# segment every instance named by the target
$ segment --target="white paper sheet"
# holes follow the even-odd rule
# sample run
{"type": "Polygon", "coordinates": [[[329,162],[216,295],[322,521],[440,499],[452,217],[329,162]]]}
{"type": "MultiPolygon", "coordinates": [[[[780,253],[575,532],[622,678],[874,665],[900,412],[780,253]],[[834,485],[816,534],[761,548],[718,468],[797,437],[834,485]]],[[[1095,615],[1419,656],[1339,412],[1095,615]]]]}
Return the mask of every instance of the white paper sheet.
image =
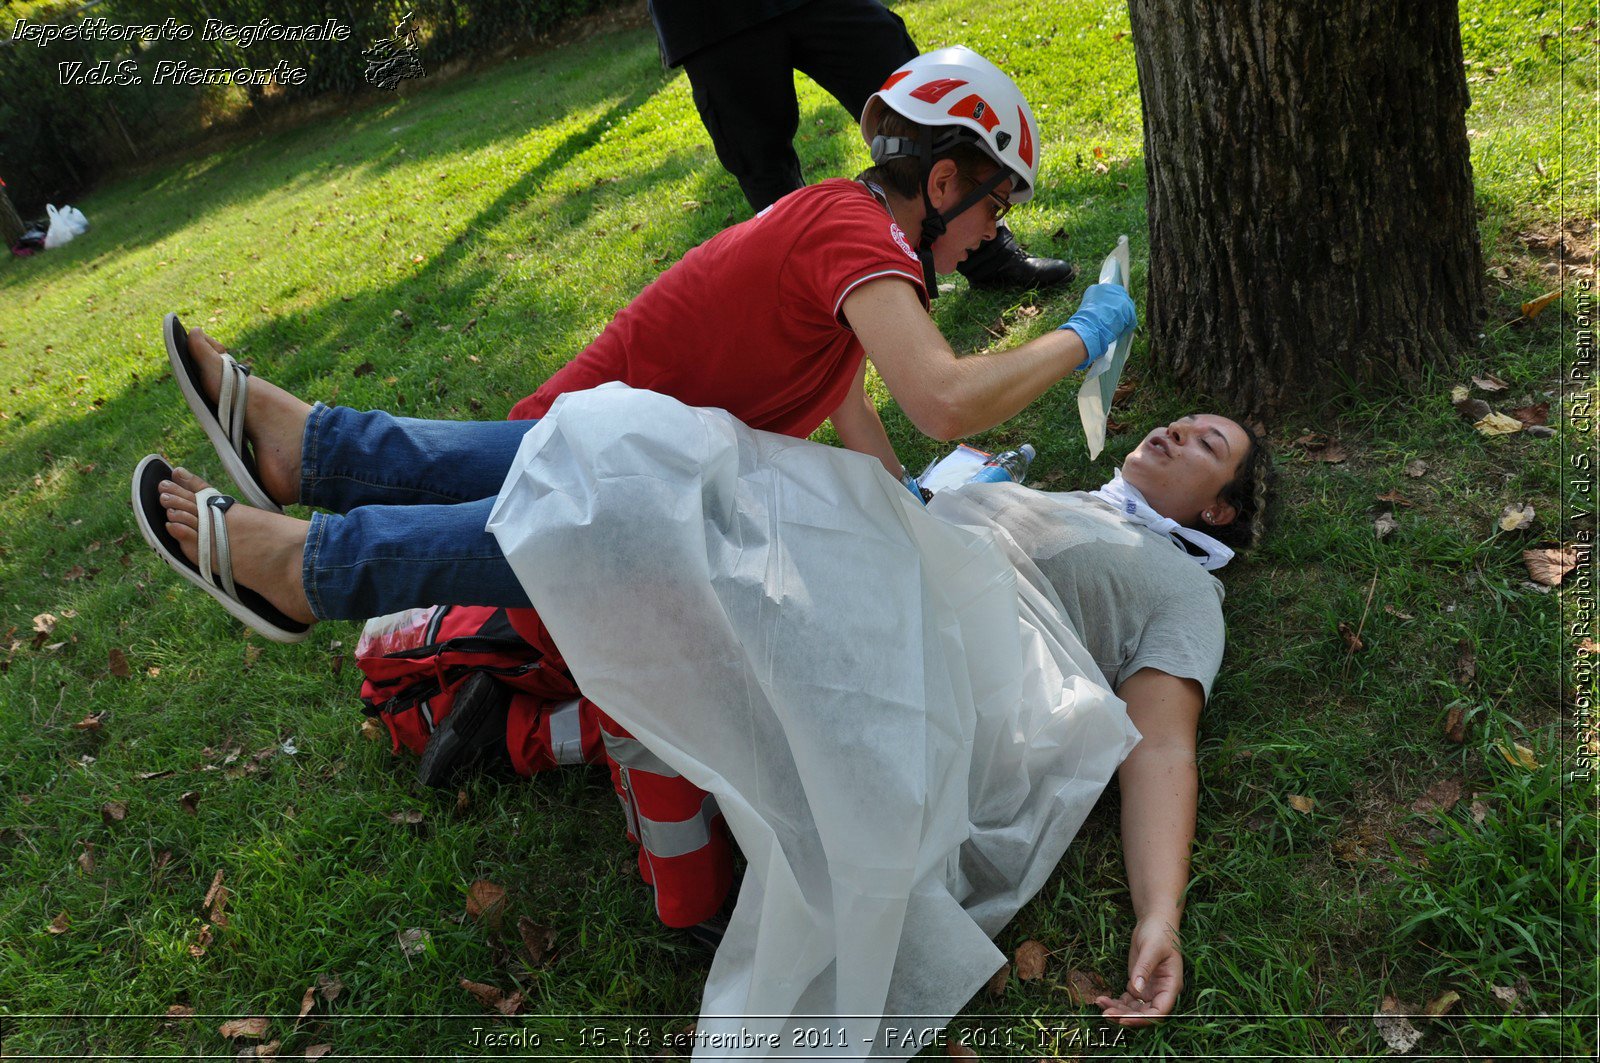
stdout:
{"type": "MultiPolygon", "coordinates": [[[[956,490],[942,492],[926,511],[871,457],[748,429],[730,416],[618,385],[563,396],[525,440],[488,523],[585,692],[683,776],[714,794],[750,864],[736,910],[707,982],[698,1033],[727,1045],[776,1033],[774,1056],[795,1054],[790,1031],[824,1025],[836,1032],[814,1057],[906,1059],[914,1050],[885,1041],[882,1016],[921,1015],[948,1022],[1005,960],[989,939],[1043,883],[1137,735],[1033,565],[956,490]]],[[[700,1045],[695,1058],[751,1057],[751,1049],[700,1045]]]]}
{"type": "MultiPolygon", "coordinates": [[[[1079,390],[1078,401],[1081,422],[1085,432],[1090,461],[1096,459],[1103,449],[1113,397],[1131,349],[1132,329],[1122,334],[1107,353],[1090,367],[1079,390]]],[[[1116,246],[1104,261],[1098,279],[1098,283],[1115,283],[1129,289],[1131,282],[1131,271],[1127,236],[1120,236],[1116,246]]]]}

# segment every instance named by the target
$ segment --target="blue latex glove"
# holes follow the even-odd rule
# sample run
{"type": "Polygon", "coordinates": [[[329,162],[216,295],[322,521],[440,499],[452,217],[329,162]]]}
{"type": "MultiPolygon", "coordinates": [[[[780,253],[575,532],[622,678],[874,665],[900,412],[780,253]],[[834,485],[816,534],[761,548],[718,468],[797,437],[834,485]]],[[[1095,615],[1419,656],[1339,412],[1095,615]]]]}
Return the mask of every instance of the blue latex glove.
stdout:
{"type": "Polygon", "coordinates": [[[1060,329],[1069,329],[1080,335],[1089,356],[1077,369],[1086,369],[1102,356],[1123,333],[1137,326],[1138,320],[1134,304],[1126,289],[1117,284],[1102,283],[1091,285],[1086,291],[1079,309],[1060,329]]]}

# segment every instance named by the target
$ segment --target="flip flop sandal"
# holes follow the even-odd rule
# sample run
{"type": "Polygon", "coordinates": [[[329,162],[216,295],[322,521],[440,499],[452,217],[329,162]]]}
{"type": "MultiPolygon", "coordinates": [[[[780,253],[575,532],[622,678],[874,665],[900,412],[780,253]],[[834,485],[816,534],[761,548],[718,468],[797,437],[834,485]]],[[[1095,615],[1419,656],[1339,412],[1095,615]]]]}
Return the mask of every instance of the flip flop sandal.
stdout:
{"type": "Polygon", "coordinates": [[[199,492],[198,564],[188,561],[179,542],[166,530],[166,512],[160,501],[160,482],[172,478],[172,467],[158,455],[149,455],[139,463],[132,478],[132,504],[139,529],[146,542],[177,573],[215,598],[229,613],[271,640],[287,643],[301,642],[310,634],[310,627],[283,614],[257,593],[234,583],[225,513],[237,501],[209,487],[199,492]],[[211,561],[214,544],[218,564],[214,572],[211,561]]]}
{"type": "Polygon", "coordinates": [[[187,332],[175,314],[168,312],[163,321],[163,331],[173,375],[190,409],[219,455],[225,470],[252,506],[277,513],[284,511],[267,493],[262,485],[253,450],[247,442],[244,423],[250,370],[226,354],[222,354],[222,380],[217,404],[213,404],[201,391],[199,370],[189,352],[187,332]]]}

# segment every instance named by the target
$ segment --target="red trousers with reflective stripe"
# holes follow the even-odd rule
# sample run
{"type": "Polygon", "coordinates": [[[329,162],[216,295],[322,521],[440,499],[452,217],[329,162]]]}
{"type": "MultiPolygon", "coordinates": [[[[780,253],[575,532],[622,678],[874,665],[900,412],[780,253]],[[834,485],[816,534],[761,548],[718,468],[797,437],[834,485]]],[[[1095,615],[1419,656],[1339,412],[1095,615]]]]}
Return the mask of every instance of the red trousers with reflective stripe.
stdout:
{"type": "MultiPolygon", "coordinates": [[[[649,753],[627,730],[583,697],[578,708],[584,759],[592,763],[604,759],[627,818],[627,835],[638,847],[639,872],[655,891],[657,915],[668,927],[691,927],[714,916],[730,892],[733,875],[733,846],[724,820],[711,795],[690,783],[649,753]]],[[[525,776],[557,766],[549,712],[560,702],[519,694],[511,703],[506,739],[515,771],[525,776]]],[[[544,654],[550,674],[565,675],[565,664],[547,630],[534,614],[517,625],[519,633],[544,654]]],[[[581,696],[574,683],[571,696],[581,696]]]]}

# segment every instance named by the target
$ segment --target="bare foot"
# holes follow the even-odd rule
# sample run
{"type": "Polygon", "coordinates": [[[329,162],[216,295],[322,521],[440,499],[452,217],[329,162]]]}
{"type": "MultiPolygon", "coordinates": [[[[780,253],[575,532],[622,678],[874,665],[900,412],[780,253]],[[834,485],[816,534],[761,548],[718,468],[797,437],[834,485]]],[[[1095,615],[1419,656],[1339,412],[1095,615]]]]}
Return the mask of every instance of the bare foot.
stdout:
{"type": "MultiPolygon", "coordinates": [[[[278,386],[252,375],[248,386],[245,425],[246,436],[253,447],[262,486],[270,497],[281,505],[299,502],[302,447],[305,425],[312,407],[278,386]]],[[[215,405],[221,388],[221,354],[226,348],[197,327],[188,332],[188,350],[199,372],[201,392],[215,405]]]]}
{"type": "MultiPolygon", "coordinates": [[[[235,503],[225,514],[236,585],[253,590],[290,618],[309,625],[316,622],[304,593],[301,565],[309,522],[235,503]]],[[[176,468],[171,479],[160,482],[160,501],[167,514],[166,528],[180,544],[186,557],[198,565],[198,507],[195,495],[209,485],[184,469],[176,468]]]]}

